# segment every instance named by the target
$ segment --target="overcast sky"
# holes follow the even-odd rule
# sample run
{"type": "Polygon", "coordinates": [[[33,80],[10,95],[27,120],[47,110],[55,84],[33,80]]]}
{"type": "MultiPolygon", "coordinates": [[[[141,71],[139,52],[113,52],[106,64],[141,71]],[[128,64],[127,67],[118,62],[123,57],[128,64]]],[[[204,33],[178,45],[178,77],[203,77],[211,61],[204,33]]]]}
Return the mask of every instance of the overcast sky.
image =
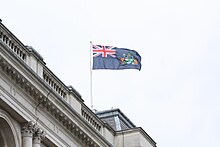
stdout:
{"type": "Polygon", "coordinates": [[[0,5],[0,17],[6,27],[26,45],[33,46],[43,57],[48,67],[67,85],[72,85],[82,96],[88,107],[91,105],[90,92],[90,40],[95,44],[108,45],[136,50],[142,57],[142,70],[122,70],[118,71],[104,70],[96,70],[92,72],[94,109],[103,110],[114,108],[120,108],[136,126],[141,126],[157,143],[158,147],[201,147],[220,146],[220,77],[220,57],[220,0],[214,0],[107,0],[37,0],[33,1],[29,0],[1,0],[0,5]]]}

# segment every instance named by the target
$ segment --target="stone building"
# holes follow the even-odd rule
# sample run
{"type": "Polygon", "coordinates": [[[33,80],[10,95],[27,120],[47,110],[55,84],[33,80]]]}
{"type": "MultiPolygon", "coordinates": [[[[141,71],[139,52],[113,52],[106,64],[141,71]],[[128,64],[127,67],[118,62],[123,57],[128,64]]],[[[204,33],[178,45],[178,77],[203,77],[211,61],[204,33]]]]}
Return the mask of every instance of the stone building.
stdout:
{"type": "Polygon", "coordinates": [[[71,86],[66,86],[47,66],[40,54],[33,48],[25,45],[3,25],[0,20],[0,147],[156,147],[155,141],[141,128],[136,126],[118,109],[114,109],[106,111],[96,112],[92,112],[85,104],[79,93],[71,86]]]}

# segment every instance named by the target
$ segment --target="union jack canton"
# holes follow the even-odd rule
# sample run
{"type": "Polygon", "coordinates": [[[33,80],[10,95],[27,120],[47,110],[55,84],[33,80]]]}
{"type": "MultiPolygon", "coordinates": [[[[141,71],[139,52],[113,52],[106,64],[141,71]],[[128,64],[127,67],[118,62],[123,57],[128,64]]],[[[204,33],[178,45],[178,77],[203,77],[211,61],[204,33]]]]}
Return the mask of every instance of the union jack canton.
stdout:
{"type": "Polygon", "coordinates": [[[116,50],[112,49],[115,48],[113,46],[109,46],[97,45],[93,45],[93,57],[96,57],[102,55],[102,57],[107,58],[108,56],[108,55],[112,57],[116,57],[115,53],[116,55],[116,50]]]}

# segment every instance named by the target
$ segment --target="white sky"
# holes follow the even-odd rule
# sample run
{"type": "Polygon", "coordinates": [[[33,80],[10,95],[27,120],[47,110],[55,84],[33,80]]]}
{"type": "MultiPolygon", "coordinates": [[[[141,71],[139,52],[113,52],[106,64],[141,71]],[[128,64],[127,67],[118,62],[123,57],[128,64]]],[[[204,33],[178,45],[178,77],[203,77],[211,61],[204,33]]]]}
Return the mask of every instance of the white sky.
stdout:
{"type": "Polygon", "coordinates": [[[34,1],[26,0],[2,0],[0,4],[0,17],[6,27],[26,45],[33,46],[43,57],[49,68],[67,85],[72,85],[76,90],[80,92],[86,104],[90,107],[90,40],[94,44],[109,45],[120,47],[129,48],[138,51],[142,58],[142,70],[125,70],[119,71],[103,70],[93,71],[93,90],[94,108],[98,110],[102,110],[114,108],[120,108],[131,120],[137,126],[141,126],[157,143],[158,147],[195,147],[220,146],[220,107],[217,106],[220,104],[220,57],[220,0],[184,0],[180,1],[174,0],[102,0],[38,0],[34,1]]]}

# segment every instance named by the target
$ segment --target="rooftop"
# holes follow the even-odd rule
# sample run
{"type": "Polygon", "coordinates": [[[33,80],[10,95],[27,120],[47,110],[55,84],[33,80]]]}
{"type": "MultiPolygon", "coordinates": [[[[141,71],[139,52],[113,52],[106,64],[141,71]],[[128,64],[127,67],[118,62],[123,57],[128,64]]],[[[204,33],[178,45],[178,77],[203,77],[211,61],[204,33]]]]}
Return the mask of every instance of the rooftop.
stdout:
{"type": "Polygon", "coordinates": [[[128,118],[120,109],[116,108],[117,109],[114,109],[102,111],[95,112],[95,113],[101,120],[105,122],[109,125],[116,131],[124,130],[134,128],[136,127],[128,118]]]}

